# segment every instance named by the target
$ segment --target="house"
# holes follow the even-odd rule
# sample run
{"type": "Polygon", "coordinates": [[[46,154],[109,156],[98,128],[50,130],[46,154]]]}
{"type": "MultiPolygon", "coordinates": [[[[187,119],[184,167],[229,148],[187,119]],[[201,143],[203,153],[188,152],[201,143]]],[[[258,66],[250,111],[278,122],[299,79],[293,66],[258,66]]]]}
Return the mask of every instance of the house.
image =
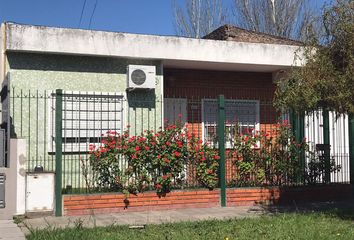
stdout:
{"type": "MultiPolygon", "coordinates": [[[[70,155],[86,154],[89,144],[96,144],[98,138],[108,130],[122,131],[129,123],[131,132],[139,134],[146,129],[156,129],[164,124],[165,119],[172,121],[181,118],[191,131],[196,133],[206,141],[212,142],[216,128],[217,96],[223,94],[226,99],[226,125],[231,126],[236,122],[243,131],[271,130],[280,117],[272,105],[276,81],[281,79],[292,66],[301,66],[302,62],[294,56],[301,55],[301,43],[296,41],[244,30],[228,25],[223,26],[201,39],[86,30],[3,23],[1,27],[0,39],[1,43],[0,71],[3,88],[2,107],[2,125],[6,132],[7,139],[18,139],[7,142],[7,165],[15,164],[17,169],[32,171],[37,165],[41,165],[45,171],[53,171],[55,162],[55,139],[56,97],[55,93],[57,89],[62,89],[63,127],[63,158],[68,158],[63,167],[65,181],[63,186],[69,189],[84,187],[86,183],[82,178],[68,173],[74,171],[81,171],[79,158],[69,158],[70,155]],[[131,90],[127,80],[127,74],[140,69],[136,75],[138,85],[142,74],[152,74],[153,83],[152,90],[131,90]],[[16,165],[21,154],[28,160],[20,166],[16,165]]],[[[21,205],[25,198],[25,192],[15,193],[6,185],[6,201],[9,205],[10,195],[18,198],[15,213],[20,214],[27,210],[21,205]]],[[[17,173],[15,177],[21,186],[25,185],[25,178],[17,173]]]]}

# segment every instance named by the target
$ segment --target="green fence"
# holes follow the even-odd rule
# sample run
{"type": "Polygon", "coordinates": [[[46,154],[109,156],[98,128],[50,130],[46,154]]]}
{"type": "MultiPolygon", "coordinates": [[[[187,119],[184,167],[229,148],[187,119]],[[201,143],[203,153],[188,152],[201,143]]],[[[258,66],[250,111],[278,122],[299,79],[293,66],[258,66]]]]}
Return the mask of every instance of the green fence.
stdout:
{"type": "MultiPolygon", "coordinates": [[[[102,145],[102,140],[108,132],[112,131],[121,134],[127,129],[130,136],[139,136],[146,130],[159,131],[169,123],[174,123],[178,120],[188,132],[192,133],[220,155],[220,167],[218,175],[222,189],[222,194],[225,199],[225,187],[270,186],[339,183],[349,183],[349,169],[352,164],[346,144],[349,150],[349,141],[340,140],[338,136],[348,133],[348,126],[339,124],[334,120],[327,122],[326,118],[327,114],[309,113],[305,116],[297,118],[288,114],[276,112],[271,101],[252,99],[224,99],[221,95],[219,99],[207,98],[159,98],[150,93],[100,93],[94,92],[30,91],[11,89],[9,101],[10,111],[9,125],[12,138],[27,138],[27,170],[32,171],[37,164],[43,166],[45,171],[63,172],[57,176],[58,193],[85,193],[95,187],[94,173],[88,161],[90,146],[98,147],[102,145]],[[336,151],[328,152],[327,145],[345,145],[345,147],[336,147],[336,151]],[[328,131],[335,125],[337,130],[328,136],[328,131]]],[[[189,162],[183,168],[183,181],[176,179],[172,185],[174,189],[187,188],[197,188],[202,186],[196,176],[197,166],[189,162]]],[[[124,170],[126,162],[122,160],[120,167],[124,170]]]]}

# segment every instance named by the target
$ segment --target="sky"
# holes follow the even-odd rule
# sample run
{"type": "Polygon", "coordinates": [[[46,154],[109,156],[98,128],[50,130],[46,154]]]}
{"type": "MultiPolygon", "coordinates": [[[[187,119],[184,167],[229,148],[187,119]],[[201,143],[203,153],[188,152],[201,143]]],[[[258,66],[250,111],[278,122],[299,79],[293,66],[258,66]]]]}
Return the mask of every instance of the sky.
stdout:
{"type": "MultiPolygon", "coordinates": [[[[96,9],[92,18],[90,29],[123,32],[147,34],[168,35],[174,35],[173,16],[172,12],[171,0],[86,0],[81,23],[80,18],[85,0],[0,0],[0,22],[8,21],[26,24],[89,29],[90,21],[93,10],[97,1],[96,9]]],[[[316,4],[325,0],[310,0],[316,4]]],[[[232,0],[223,0],[229,2],[232,0]]]]}
{"type": "MultiPolygon", "coordinates": [[[[92,17],[91,29],[148,34],[167,35],[174,35],[174,31],[171,0],[97,0],[97,4],[94,16],[92,17]]],[[[8,21],[27,24],[88,29],[91,16],[96,0],[86,0],[86,4],[81,23],[80,22],[81,11],[85,0],[0,0],[0,22],[8,21]]]]}

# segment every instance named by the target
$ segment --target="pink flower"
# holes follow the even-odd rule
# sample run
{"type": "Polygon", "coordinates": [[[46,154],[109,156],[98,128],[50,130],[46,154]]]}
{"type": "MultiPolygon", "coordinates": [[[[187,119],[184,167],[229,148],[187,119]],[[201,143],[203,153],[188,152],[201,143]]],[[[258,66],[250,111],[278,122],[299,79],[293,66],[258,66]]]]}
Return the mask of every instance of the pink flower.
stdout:
{"type": "Polygon", "coordinates": [[[146,146],[145,149],[145,150],[149,151],[147,150],[150,150],[150,148],[146,146]]]}

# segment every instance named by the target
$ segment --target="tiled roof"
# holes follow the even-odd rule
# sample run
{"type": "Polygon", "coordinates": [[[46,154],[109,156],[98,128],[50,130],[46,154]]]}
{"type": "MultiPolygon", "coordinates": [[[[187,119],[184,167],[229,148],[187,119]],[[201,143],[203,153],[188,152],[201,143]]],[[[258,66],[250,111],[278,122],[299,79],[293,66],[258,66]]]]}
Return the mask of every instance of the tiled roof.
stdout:
{"type": "Polygon", "coordinates": [[[299,41],[294,40],[276,36],[262,33],[248,30],[233,26],[228,24],[220,27],[215,30],[204,37],[204,39],[219,40],[234,41],[239,42],[260,43],[271,44],[292,45],[296,45],[300,46],[304,44],[299,41]]]}

